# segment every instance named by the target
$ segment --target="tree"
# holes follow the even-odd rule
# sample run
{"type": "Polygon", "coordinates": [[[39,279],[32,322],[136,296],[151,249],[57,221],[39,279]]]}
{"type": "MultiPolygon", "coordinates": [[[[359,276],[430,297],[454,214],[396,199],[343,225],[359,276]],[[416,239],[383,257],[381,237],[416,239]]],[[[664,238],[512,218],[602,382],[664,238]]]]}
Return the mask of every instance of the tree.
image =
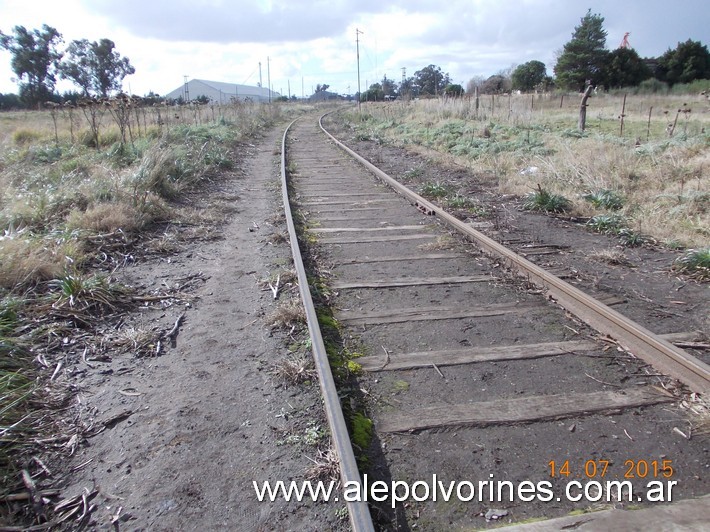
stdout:
{"type": "Polygon", "coordinates": [[[419,94],[425,94],[434,95],[442,93],[446,86],[450,84],[450,78],[448,73],[442,73],[441,68],[432,64],[414,73],[414,84],[417,86],[419,94]]]}
{"type": "Polygon", "coordinates": [[[571,40],[565,44],[554,68],[558,85],[564,88],[582,91],[587,83],[596,84],[603,83],[603,70],[608,53],[605,48],[607,32],[603,28],[604,18],[597,14],[592,14],[589,9],[587,13],[581,20],[580,26],[576,26],[571,40]]]}
{"type": "Polygon", "coordinates": [[[646,79],[652,77],[652,72],[645,62],[640,57],[634,49],[630,48],[619,48],[609,53],[609,59],[605,71],[604,77],[609,87],[616,88],[637,86],[646,79]]]}
{"type": "Polygon", "coordinates": [[[382,80],[381,84],[381,88],[385,97],[397,96],[397,88],[395,82],[392,80],[387,78],[386,73],[382,80]]]}
{"type": "Polygon", "coordinates": [[[383,101],[385,96],[381,83],[375,83],[370,86],[370,88],[361,95],[361,101],[383,101]]]}
{"type": "Polygon", "coordinates": [[[656,73],[657,78],[672,85],[676,83],[689,83],[697,79],[710,79],[710,53],[707,47],[698,41],[689,40],[678,44],[675,50],[670,49],[659,58],[656,73]]]}
{"type": "Polygon", "coordinates": [[[544,84],[546,76],[546,68],[544,63],[536,60],[533,60],[518,66],[511,74],[512,88],[515,90],[520,90],[526,92],[534,90],[544,84]]]}
{"type": "Polygon", "coordinates": [[[488,94],[499,94],[511,91],[511,80],[503,75],[501,74],[497,74],[490,77],[484,81],[480,88],[481,92],[488,94]]]}
{"type": "Polygon", "coordinates": [[[130,63],[128,58],[123,57],[116,51],[114,42],[109,39],[91,42],[86,39],[71,41],[67,49],[67,58],[60,66],[60,73],[63,78],[71,81],[81,88],[85,96],[93,95],[106,97],[112,92],[121,90],[123,81],[126,76],[135,73],[135,69],[130,63]]]}
{"type": "Polygon", "coordinates": [[[446,96],[458,97],[464,95],[464,88],[459,84],[450,84],[445,87],[444,92],[446,96]]]}
{"type": "Polygon", "coordinates": [[[316,87],[315,92],[318,93],[327,91],[327,89],[331,86],[327,84],[317,84],[316,87]]]}
{"type": "Polygon", "coordinates": [[[484,83],[486,79],[482,76],[478,75],[470,79],[467,83],[466,88],[466,92],[469,94],[474,94],[477,88],[480,90],[484,83]]]}
{"type": "Polygon", "coordinates": [[[20,97],[28,106],[34,106],[51,98],[55,86],[57,66],[62,56],[57,50],[57,45],[62,42],[62,37],[55,28],[44,24],[41,31],[36,29],[29,31],[23,26],[15,26],[13,30],[14,36],[6,35],[0,32],[0,47],[9,51],[12,57],[11,67],[20,80],[20,97]]]}
{"type": "Polygon", "coordinates": [[[417,86],[413,77],[408,77],[401,82],[399,88],[399,92],[402,98],[406,98],[406,99],[418,97],[419,93],[419,89],[417,86]]]}

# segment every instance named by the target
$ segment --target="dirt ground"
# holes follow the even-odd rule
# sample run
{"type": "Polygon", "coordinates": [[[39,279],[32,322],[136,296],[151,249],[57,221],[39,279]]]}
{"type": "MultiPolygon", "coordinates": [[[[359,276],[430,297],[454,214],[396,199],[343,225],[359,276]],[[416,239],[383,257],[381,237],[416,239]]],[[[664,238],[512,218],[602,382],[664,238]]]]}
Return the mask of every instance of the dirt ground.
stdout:
{"type": "MultiPolygon", "coordinates": [[[[284,285],[277,302],[261,281],[291,268],[290,249],[284,240],[278,174],[278,153],[282,128],[275,128],[248,149],[239,165],[241,172],[230,175],[194,197],[196,209],[221,208],[226,223],[209,239],[183,241],[170,254],[140,258],[121,272],[123,281],[148,293],[166,287],[179,288],[184,297],[148,304],[137,314],[125,317],[135,328],[168,330],[180,320],[174,346],[165,346],[160,356],[147,357],[125,352],[103,360],[79,361],[67,367],[61,378],[78,390],[75,408],[86,430],[71,457],[51,466],[63,498],[97,490],[89,530],[337,530],[349,527],[343,506],[310,503],[258,502],[251,481],[304,479],[319,450],[328,446],[317,384],[290,386],[279,379],[274,368],[288,355],[288,347],[301,340],[269,325],[269,319],[282,301],[297,297],[297,290],[284,285]]],[[[614,239],[590,233],[575,221],[521,213],[517,199],[497,196],[490,182],[477,180],[461,169],[439,167],[427,156],[367,143],[352,143],[395,178],[417,165],[427,168],[421,179],[466,181],[489,207],[489,215],[473,222],[483,222],[492,236],[523,246],[531,244],[559,246],[557,254],[529,256],[540,265],[554,267],[581,287],[624,296],[629,301],[624,311],[656,332],[709,331],[710,288],[670,274],[669,267],[676,254],[656,248],[623,249],[628,262],[612,265],[592,258],[591,251],[616,247],[614,239]]],[[[695,350],[694,354],[710,362],[708,351],[695,350]]]]}
{"type": "Polygon", "coordinates": [[[290,247],[280,236],[285,230],[281,208],[278,157],[282,127],[268,132],[253,146],[242,146],[241,171],[225,177],[191,199],[198,210],[218,207],[225,214],[224,225],[208,240],[177,241],[177,251],[152,258],[140,258],[119,273],[123,281],[147,294],[167,287],[180,288],[181,297],[147,305],[138,314],[125,317],[136,329],[171,328],[183,315],[173,347],[165,346],[160,356],[138,358],[130,353],[75,364],[63,375],[78,391],[76,408],[86,429],[71,459],[57,466],[66,475],[61,496],[67,498],[98,490],[89,530],[337,530],[347,522],[345,514],[332,505],[258,502],[251,481],[303,479],[319,448],[327,445],[317,385],[290,387],[276,376],[274,368],[285,357],[292,338],[267,324],[280,302],[299,295],[292,285],[282,285],[277,302],[260,280],[291,268],[290,247]]]}

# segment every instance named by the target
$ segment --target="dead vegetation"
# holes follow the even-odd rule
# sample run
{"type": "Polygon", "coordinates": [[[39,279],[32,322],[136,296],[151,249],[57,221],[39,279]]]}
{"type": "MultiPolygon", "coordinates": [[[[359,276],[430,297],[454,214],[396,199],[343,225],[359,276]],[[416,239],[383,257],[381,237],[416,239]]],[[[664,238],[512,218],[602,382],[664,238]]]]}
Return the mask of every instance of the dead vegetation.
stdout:
{"type": "MultiPolygon", "coordinates": [[[[150,256],[175,253],[183,242],[219,238],[221,225],[233,210],[236,197],[225,197],[217,205],[196,207],[205,187],[216,185],[226,172],[235,172],[239,143],[277,117],[278,108],[256,105],[239,108],[240,124],[216,116],[212,122],[195,119],[195,123],[143,127],[143,134],[132,137],[113,135],[109,126],[102,127],[98,145],[82,145],[83,134],[61,132],[55,137],[48,113],[25,113],[24,132],[14,127],[10,112],[0,118],[0,388],[4,403],[0,411],[0,495],[6,502],[0,516],[0,523],[45,529],[58,525],[81,529],[92,512],[92,492],[56,502],[57,492],[45,487],[57,479],[45,458],[58,459],[74,452],[92,430],[74,410],[73,396],[77,391],[67,385],[66,372],[78,366],[92,368],[121,354],[140,357],[165,355],[179,333],[194,290],[208,279],[200,272],[175,279],[149,291],[120,282],[123,267],[150,256]],[[129,316],[141,307],[173,311],[160,325],[146,326],[129,316]]],[[[277,319],[288,325],[298,321],[303,309],[286,309],[277,319]]],[[[291,281],[284,271],[281,290],[291,281]]]]}

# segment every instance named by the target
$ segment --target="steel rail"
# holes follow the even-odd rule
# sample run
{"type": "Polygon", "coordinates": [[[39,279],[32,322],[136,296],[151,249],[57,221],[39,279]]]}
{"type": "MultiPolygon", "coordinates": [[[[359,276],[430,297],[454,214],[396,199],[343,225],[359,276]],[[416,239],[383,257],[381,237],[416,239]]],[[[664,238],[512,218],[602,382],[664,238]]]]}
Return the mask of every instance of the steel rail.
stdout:
{"type": "MultiPolygon", "coordinates": [[[[297,275],[300,294],[305,310],[310,337],[312,341],[312,352],[318,376],[326,414],[333,442],[339,461],[341,481],[344,486],[350,485],[354,482],[361,483],[360,475],[328,359],[320,328],[299,246],[288,195],[288,184],[286,172],[286,141],[288,132],[295,120],[286,129],[282,138],[281,157],[281,173],[282,195],[294,263],[297,275]]],[[[367,532],[374,531],[374,527],[367,503],[362,501],[348,501],[347,503],[352,530],[356,532],[367,532]]]]}
{"type": "Polygon", "coordinates": [[[598,331],[614,339],[625,349],[663,373],[680,381],[689,387],[691,391],[702,393],[710,392],[710,366],[611,308],[471,227],[401,184],[341,142],[325,129],[321,120],[331,112],[320,116],[319,123],[321,129],[333,142],[398,193],[404,196],[422,211],[436,216],[449,226],[468,237],[486,253],[504,260],[506,264],[540,288],[546,290],[547,294],[565,309],[598,331]]]}

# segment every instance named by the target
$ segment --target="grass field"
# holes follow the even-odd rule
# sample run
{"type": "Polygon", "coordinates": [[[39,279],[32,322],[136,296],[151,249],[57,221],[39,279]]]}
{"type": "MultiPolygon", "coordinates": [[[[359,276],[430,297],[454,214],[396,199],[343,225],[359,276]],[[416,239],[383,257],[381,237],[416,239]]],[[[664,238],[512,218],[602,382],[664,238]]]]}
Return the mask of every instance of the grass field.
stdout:
{"type": "MultiPolygon", "coordinates": [[[[668,246],[680,248],[707,248],[710,244],[710,106],[705,95],[669,95],[665,96],[593,94],[586,111],[586,128],[584,133],[577,128],[581,95],[529,95],[481,96],[478,101],[473,97],[363,104],[361,114],[350,112],[347,117],[355,136],[403,146],[441,160],[471,169],[474,173],[495,180],[499,193],[525,196],[539,188],[569,200],[573,215],[590,217],[614,213],[627,229],[668,246]],[[601,195],[615,196],[613,207],[594,199],[601,195]]],[[[466,194],[455,190],[458,197],[466,194]]]]}

